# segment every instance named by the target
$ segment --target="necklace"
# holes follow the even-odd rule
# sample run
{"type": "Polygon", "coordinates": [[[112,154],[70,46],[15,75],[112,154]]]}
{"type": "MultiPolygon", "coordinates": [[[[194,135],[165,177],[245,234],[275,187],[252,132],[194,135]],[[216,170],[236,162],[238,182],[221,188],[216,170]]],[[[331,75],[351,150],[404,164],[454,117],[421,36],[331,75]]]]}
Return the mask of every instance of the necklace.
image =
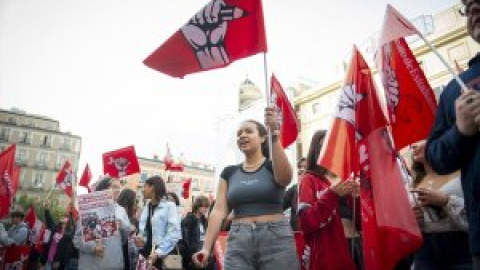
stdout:
{"type": "Polygon", "coordinates": [[[258,168],[265,160],[265,158],[262,158],[260,161],[252,165],[245,164],[247,163],[245,161],[243,164],[243,168],[246,169],[252,170],[258,168]]]}

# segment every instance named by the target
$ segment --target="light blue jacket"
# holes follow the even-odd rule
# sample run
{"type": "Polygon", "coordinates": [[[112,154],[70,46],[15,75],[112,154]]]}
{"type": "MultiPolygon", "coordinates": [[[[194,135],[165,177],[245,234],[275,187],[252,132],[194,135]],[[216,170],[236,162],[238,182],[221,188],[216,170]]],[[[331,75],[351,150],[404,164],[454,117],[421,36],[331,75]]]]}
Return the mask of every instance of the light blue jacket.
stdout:
{"type": "MultiPolygon", "coordinates": [[[[155,210],[151,219],[152,229],[152,244],[155,248],[155,252],[159,255],[168,255],[174,248],[181,236],[180,219],[176,205],[172,202],[163,199],[159,203],[155,210]]],[[[149,209],[148,204],[143,208],[139,223],[139,227],[140,233],[143,237],[145,242],[147,233],[146,226],[149,209]]]]}

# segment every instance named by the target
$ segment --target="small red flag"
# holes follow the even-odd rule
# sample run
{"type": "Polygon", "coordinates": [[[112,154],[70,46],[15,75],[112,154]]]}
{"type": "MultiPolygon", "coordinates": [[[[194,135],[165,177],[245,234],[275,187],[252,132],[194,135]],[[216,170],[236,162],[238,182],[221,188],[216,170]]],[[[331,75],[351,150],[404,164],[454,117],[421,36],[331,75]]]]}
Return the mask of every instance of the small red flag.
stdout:
{"type": "Polygon", "coordinates": [[[224,67],[235,61],[258,53],[267,51],[262,5],[261,0],[244,0],[240,1],[230,0],[212,0],[196,14],[153,53],[144,60],[144,65],[173,77],[182,78],[188,74],[224,67]]]}
{"type": "Polygon", "coordinates": [[[184,171],[184,166],[181,162],[175,163],[171,152],[168,144],[167,143],[166,149],[166,153],[164,158],[165,170],[168,171],[175,171],[180,172],[184,171]]]}
{"type": "Polygon", "coordinates": [[[185,180],[182,184],[182,196],[184,199],[188,199],[190,196],[190,188],[192,181],[191,177],[190,179],[185,180]]]}
{"type": "Polygon", "coordinates": [[[9,214],[11,205],[16,192],[16,188],[18,185],[18,176],[16,176],[15,165],[15,156],[16,146],[17,145],[13,144],[4,151],[0,153],[0,219],[1,219],[9,214]]]}
{"type": "Polygon", "coordinates": [[[57,175],[56,180],[57,185],[65,192],[65,194],[71,198],[73,197],[73,186],[74,176],[72,167],[68,160],[66,160],[61,170],[57,175]]]}
{"type": "Polygon", "coordinates": [[[293,143],[294,143],[297,138],[298,134],[298,128],[299,124],[294,110],[285,93],[281,85],[273,73],[271,79],[271,102],[277,110],[278,115],[281,119],[280,137],[280,141],[283,148],[286,148],[293,143]]]}
{"type": "Polygon", "coordinates": [[[79,186],[81,186],[85,187],[88,191],[90,194],[91,190],[89,184],[92,178],[92,175],[88,164],[86,164],[85,168],[79,181],[79,186]]]}
{"type": "Polygon", "coordinates": [[[29,229],[29,241],[34,247],[38,252],[42,252],[43,248],[43,239],[45,230],[45,226],[38,218],[36,214],[34,206],[30,206],[25,216],[24,220],[27,225],[28,225],[29,229]]]}
{"type": "Polygon", "coordinates": [[[104,173],[112,177],[117,178],[122,177],[136,173],[140,173],[140,168],[138,160],[135,151],[134,146],[129,146],[124,148],[105,153],[103,155],[103,163],[104,173]]]}
{"type": "Polygon", "coordinates": [[[396,151],[399,151],[406,146],[418,141],[424,139],[429,135],[434,122],[437,105],[434,93],[424,73],[403,37],[382,45],[379,51],[379,63],[387,104],[387,108],[389,119],[392,129],[392,134],[396,151]]]}

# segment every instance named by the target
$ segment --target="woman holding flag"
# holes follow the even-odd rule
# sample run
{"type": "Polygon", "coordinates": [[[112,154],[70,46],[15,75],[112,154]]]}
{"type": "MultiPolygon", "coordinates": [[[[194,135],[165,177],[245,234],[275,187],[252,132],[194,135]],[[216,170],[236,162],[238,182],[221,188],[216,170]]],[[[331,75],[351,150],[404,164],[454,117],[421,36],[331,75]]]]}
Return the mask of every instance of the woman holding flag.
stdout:
{"type": "Polygon", "coordinates": [[[228,214],[233,210],[234,216],[228,237],[226,252],[224,260],[224,269],[252,270],[281,269],[286,267],[293,270],[300,269],[293,234],[288,221],[283,214],[282,202],[286,186],[290,183],[292,176],[292,170],[284,151],[278,140],[278,126],[276,122],[276,112],[271,108],[266,108],[265,123],[272,132],[272,155],[270,160],[268,138],[266,127],[254,120],[243,121],[237,132],[237,145],[245,157],[245,161],[240,164],[226,167],[222,172],[214,208],[209,217],[209,224],[202,249],[193,255],[192,260],[199,267],[206,266],[223,221],[227,218],[228,214]]]}
{"type": "Polygon", "coordinates": [[[307,158],[307,171],[301,181],[299,189],[299,196],[298,213],[301,229],[304,233],[304,237],[306,245],[304,259],[305,268],[311,270],[348,270],[356,268],[348,249],[347,240],[345,236],[343,227],[340,217],[339,201],[340,197],[357,192],[359,189],[359,184],[352,180],[347,180],[342,182],[338,182],[333,175],[324,168],[316,164],[326,135],[326,131],[321,130],[316,132],[312,138],[307,158]]]}

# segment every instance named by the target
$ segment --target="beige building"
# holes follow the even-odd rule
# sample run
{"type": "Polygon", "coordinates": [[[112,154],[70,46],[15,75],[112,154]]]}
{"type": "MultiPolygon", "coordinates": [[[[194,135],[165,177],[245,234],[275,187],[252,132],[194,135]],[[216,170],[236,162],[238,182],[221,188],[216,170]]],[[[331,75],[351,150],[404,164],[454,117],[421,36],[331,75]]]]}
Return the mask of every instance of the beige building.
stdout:
{"type": "MultiPolygon", "coordinates": [[[[0,109],[0,151],[2,151],[12,144],[16,144],[16,164],[21,167],[20,174],[20,183],[16,198],[23,196],[32,197],[36,199],[44,197],[54,185],[56,176],[66,160],[69,160],[73,168],[74,173],[77,172],[81,149],[81,137],[70,133],[61,131],[59,121],[48,118],[48,117],[30,114],[18,109],[13,108],[9,110],[0,109]]],[[[55,187],[53,198],[58,197],[63,203],[67,200],[62,191],[55,187]]]]}
{"type": "MultiPolygon", "coordinates": [[[[473,57],[477,52],[480,52],[480,46],[470,38],[466,30],[466,20],[457,12],[462,5],[458,4],[433,16],[423,16],[419,17],[420,21],[428,25],[427,30],[427,39],[434,43],[439,52],[450,64],[453,68],[455,60],[464,68],[465,68],[469,59],[473,57]]],[[[296,96],[294,101],[301,124],[301,133],[297,142],[298,146],[297,157],[305,156],[307,154],[310,140],[314,132],[320,129],[327,129],[331,126],[332,115],[338,102],[338,93],[344,81],[334,77],[331,84],[302,91],[296,96]]],[[[423,41],[416,38],[407,39],[413,52],[425,73],[437,97],[447,83],[452,79],[451,75],[427,45],[423,41]]],[[[374,74],[376,74],[375,70],[370,59],[372,46],[360,47],[371,67],[374,74]]],[[[374,76],[377,83],[377,87],[381,87],[380,81],[377,75],[374,76]]]]}
{"type": "Polygon", "coordinates": [[[163,160],[155,156],[153,159],[138,157],[141,173],[129,176],[124,178],[126,185],[137,191],[137,198],[141,201],[144,199],[142,193],[144,181],[150,177],[157,175],[162,177],[166,183],[167,191],[176,193],[180,200],[181,205],[180,209],[183,214],[191,210],[192,202],[196,196],[203,195],[209,198],[213,198],[215,196],[216,188],[214,185],[214,170],[213,166],[197,162],[187,161],[183,161],[185,167],[183,172],[166,172],[163,160]],[[182,184],[184,180],[190,179],[191,177],[192,180],[189,199],[183,199],[181,195],[182,193],[182,184]]]}

